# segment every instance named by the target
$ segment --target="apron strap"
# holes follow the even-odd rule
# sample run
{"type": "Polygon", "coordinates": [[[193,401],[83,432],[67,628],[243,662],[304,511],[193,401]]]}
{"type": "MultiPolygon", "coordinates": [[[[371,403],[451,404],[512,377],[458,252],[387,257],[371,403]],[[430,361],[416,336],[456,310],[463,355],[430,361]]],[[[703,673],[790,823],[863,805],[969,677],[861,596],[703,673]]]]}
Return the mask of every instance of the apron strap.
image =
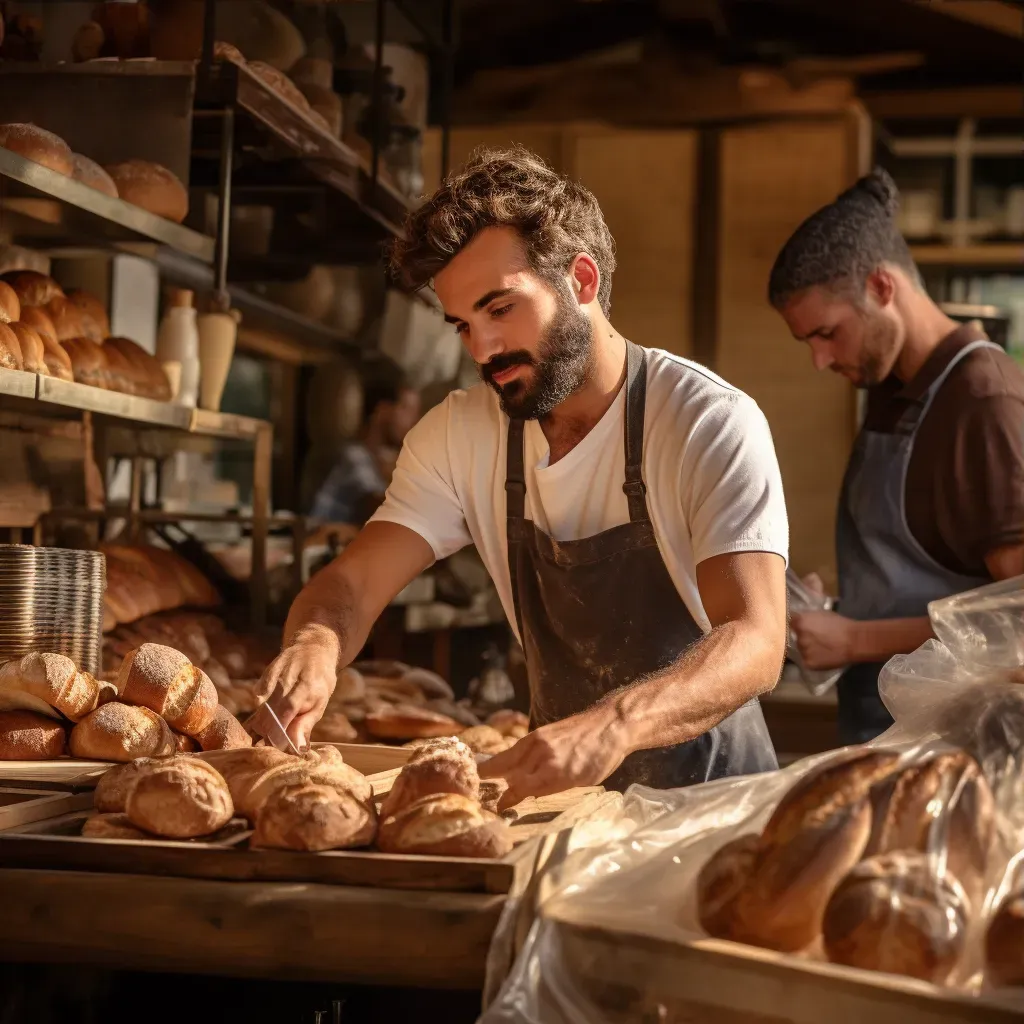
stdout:
{"type": "Polygon", "coordinates": [[[626,408],[624,418],[625,477],[623,488],[627,500],[631,522],[645,522],[649,519],[646,499],[646,487],[642,478],[642,466],[647,379],[646,368],[646,353],[642,348],[627,340],[626,408]]]}
{"type": "Polygon", "coordinates": [[[522,622],[518,581],[518,555],[524,529],[526,488],[524,465],[524,420],[511,418],[508,425],[507,444],[506,477],[505,483],[507,510],[506,521],[507,554],[514,611],[521,644],[525,643],[522,622]]]}

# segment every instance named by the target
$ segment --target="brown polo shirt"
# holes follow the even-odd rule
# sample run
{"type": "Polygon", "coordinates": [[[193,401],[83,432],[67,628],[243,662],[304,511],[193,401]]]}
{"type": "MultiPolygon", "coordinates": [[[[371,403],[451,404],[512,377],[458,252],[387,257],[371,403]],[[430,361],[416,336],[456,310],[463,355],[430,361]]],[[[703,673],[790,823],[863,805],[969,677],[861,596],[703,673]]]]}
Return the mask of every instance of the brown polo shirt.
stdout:
{"type": "MultiPolygon", "coordinates": [[[[974,350],[957,364],[943,383],[920,424],[908,468],[905,497],[906,517],[911,533],[929,555],[946,568],[965,575],[986,576],[985,556],[996,548],[1024,543],[1024,373],[1013,357],[995,348],[974,350]]],[[[979,323],[964,324],[944,339],[916,376],[905,385],[894,377],[869,391],[865,428],[881,432],[892,432],[902,413],[913,403],[923,401],[926,391],[963,347],[986,336],[979,323]]]]}

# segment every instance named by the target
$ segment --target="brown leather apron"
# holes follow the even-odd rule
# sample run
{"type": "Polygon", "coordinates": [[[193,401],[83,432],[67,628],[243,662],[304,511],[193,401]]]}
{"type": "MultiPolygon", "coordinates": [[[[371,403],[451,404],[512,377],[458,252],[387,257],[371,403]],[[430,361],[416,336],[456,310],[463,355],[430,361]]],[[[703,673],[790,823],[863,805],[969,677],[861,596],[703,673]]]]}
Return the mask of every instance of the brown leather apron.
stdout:
{"type": "MultiPolygon", "coordinates": [[[[508,554],[514,604],[528,670],[532,727],[543,725],[582,712],[611,691],[668,667],[704,635],[680,596],[660,554],[647,507],[642,462],[646,396],[646,353],[627,341],[626,409],[624,418],[625,482],[630,521],[585,539],[556,542],[525,518],[524,420],[509,422],[506,481],[508,554]]],[[[684,743],[632,753],[604,784],[621,791],[634,782],[658,788],[675,788],[721,777],[771,770],[779,766],[757,699],[750,701],[703,735],[684,743]]]]}

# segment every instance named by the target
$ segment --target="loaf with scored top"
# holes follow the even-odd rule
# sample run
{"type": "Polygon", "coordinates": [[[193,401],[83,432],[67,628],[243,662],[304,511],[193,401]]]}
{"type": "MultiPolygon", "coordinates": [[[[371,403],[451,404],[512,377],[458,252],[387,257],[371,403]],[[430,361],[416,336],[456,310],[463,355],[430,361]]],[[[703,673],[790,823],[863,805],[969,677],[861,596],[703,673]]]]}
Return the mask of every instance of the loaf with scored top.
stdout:
{"type": "Polygon", "coordinates": [[[199,734],[211,724],[215,716],[218,703],[216,688],[205,673],[194,665],[179,651],[163,645],[147,643],[127,655],[122,663],[117,682],[117,687],[122,699],[149,709],[161,716],[177,731],[192,736],[199,734]]]}

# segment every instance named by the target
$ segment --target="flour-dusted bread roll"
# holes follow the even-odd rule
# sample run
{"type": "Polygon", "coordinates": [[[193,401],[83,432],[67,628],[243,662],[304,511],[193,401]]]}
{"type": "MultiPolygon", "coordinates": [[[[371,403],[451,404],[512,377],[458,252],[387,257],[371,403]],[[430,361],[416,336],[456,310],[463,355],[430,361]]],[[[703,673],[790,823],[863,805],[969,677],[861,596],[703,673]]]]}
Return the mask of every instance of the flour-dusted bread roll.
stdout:
{"type": "Polygon", "coordinates": [[[2,279],[17,293],[23,312],[25,307],[44,307],[56,297],[63,297],[64,293],[59,284],[50,276],[31,270],[17,270],[4,273],[2,279]]]}
{"type": "Polygon", "coordinates": [[[1024,986],[1024,896],[1018,887],[1004,899],[989,924],[985,941],[985,981],[993,987],[1011,986],[1024,986]]]}
{"type": "Polygon", "coordinates": [[[194,737],[208,727],[214,718],[218,704],[217,692],[209,678],[184,655],[175,649],[160,644],[144,644],[124,658],[118,678],[118,690],[124,700],[149,708],[165,718],[175,730],[194,737]]]}
{"type": "Polygon", "coordinates": [[[67,737],[64,725],[50,717],[26,710],[0,711],[0,760],[43,760],[59,757],[65,753],[67,737]]]}
{"type": "Polygon", "coordinates": [[[66,352],[70,360],[75,381],[84,384],[103,389],[111,389],[110,367],[104,347],[84,337],[76,337],[65,340],[60,343],[66,352]]]}
{"type": "Polygon", "coordinates": [[[167,765],[151,765],[141,771],[127,798],[126,814],[133,825],[154,834],[176,839],[192,838],[211,834],[226,825],[233,815],[233,805],[227,783],[213,767],[198,759],[179,758],[167,765]]]}
{"type": "Polygon", "coordinates": [[[278,788],[268,798],[260,810],[249,846],[311,851],[354,848],[370,845],[376,837],[377,815],[372,801],[360,800],[353,793],[330,786],[311,783],[299,783],[278,788]]]}
{"type": "Polygon", "coordinates": [[[99,813],[91,815],[83,824],[81,836],[97,839],[134,840],[153,840],[153,836],[133,825],[125,813],[99,813]]]}
{"type": "Polygon", "coordinates": [[[191,754],[199,751],[200,747],[197,741],[193,738],[185,734],[176,732],[172,730],[176,751],[180,753],[191,754]]]}
{"type": "Polygon", "coordinates": [[[290,754],[270,746],[255,746],[247,748],[223,749],[199,753],[198,758],[215,767],[228,784],[234,805],[240,814],[244,814],[243,808],[254,783],[271,768],[301,760],[290,754]]]}
{"type": "Polygon", "coordinates": [[[427,744],[415,750],[394,781],[391,789],[383,801],[381,811],[384,818],[393,816],[409,805],[427,796],[442,794],[457,794],[476,801],[479,797],[480,783],[477,767],[473,753],[468,746],[456,739],[445,739],[427,744]]]}
{"type": "Polygon", "coordinates": [[[462,730],[462,726],[449,717],[415,705],[402,703],[391,705],[366,715],[365,724],[368,733],[375,738],[405,740],[431,737],[454,736],[462,730]]]}
{"type": "Polygon", "coordinates": [[[22,370],[24,366],[24,361],[18,336],[7,323],[0,323],[0,369],[22,370]]]}
{"type": "Polygon", "coordinates": [[[121,199],[157,215],[177,223],[183,222],[188,214],[189,202],[187,190],[179,179],[167,168],[155,163],[136,159],[106,167],[106,171],[114,183],[121,199]]]}
{"type": "Polygon", "coordinates": [[[519,739],[526,735],[529,730],[529,719],[527,715],[519,711],[508,709],[502,709],[491,714],[486,720],[486,724],[495,729],[504,736],[519,739]]]}
{"type": "Polygon", "coordinates": [[[99,707],[80,721],[72,730],[69,745],[72,756],[83,758],[119,762],[128,762],[140,757],[165,757],[175,752],[173,734],[164,719],[148,708],[113,701],[99,707]]]}
{"type": "Polygon", "coordinates": [[[21,708],[54,717],[64,716],[74,722],[79,722],[100,705],[102,688],[96,679],[88,673],[79,672],[73,661],[65,656],[51,653],[31,653],[18,660],[0,664],[0,707],[21,708]]]}
{"type": "Polygon", "coordinates": [[[323,759],[315,756],[308,758],[293,758],[289,762],[269,769],[253,780],[239,808],[240,813],[251,821],[256,822],[263,807],[275,791],[286,786],[307,783],[328,786],[351,794],[357,799],[368,803],[372,802],[372,788],[363,775],[343,762],[323,759]]]}
{"type": "Polygon", "coordinates": [[[7,282],[0,280],[0,323],[8,324],[20,320],[21,303],[16,292],[7,282]]]}
{"type": "Polygon", "coordinates": [[[467,728],[459,733],[458,738],[464,743],[475,753],[492,755],[506,750],[515,741],[509,737],[504,736],[489,725],[480,725],[467,728]]]}
{"type": "Polygon", "coordinates": [[[94,791],[94,808],[100,813],[120,813],[125,810],[129,793],[142,772],[157,764],[168,764],[172,758],[156,758],[142,757],[129,762],[111,767],[99,779],[94,791]]]}
{"type": "Polygon", "coordinates": [[[218,707],[211,722],[204,729],[197,733],[195,739],[203,751],[252,747],[252,739],[237,719],[226,708],[218,707]]]}
{"type": "Polygon", "coordinates": [[[79,182],[112,198],[119,198],[117,187],[110,175],[97,162],[75,152],[72,156],[72,176],[79,182]]]}
{"type": "Polygon", "coordinates": [[[0,146],[18,154],[26,159],[42,165],[64,176],[71,176],[73,172],[73,160],[71,148],[57,135],[30,123],[11,123],[0,125],[0,146]]]}
{"type": "Polygon", "coordinates": [[[392,817],[383,819],[378,831],[377,845],[384,852],[458,857],[497,858],[506,855],[512,848],[511,834],[506,823],[481,807],[477,802],[466,796],[449,793],[426,797],[405,807],[392,817]]]}
{"type": "Polygon", "coordinates": [[[958,881],[926,855],[914,852],[885,854],[868,859],[857,865],[838,885],[828,904],[823,923],[824,946],[830,961],[844,965],[905,975],[938,984],[946,980],[959,962],[965,947],[970,903],[958,881]]]}
{"type": "MultiPolygon", "coordinates": [[[[746,867],[750,870],[744,881],[722,885],[714,899],[706,895],[707,905],[701,916],[711,934],[782,951],[796,951],[809,945],[820,934],[823,911],[837,884],[862,857],[872,831],[872,788],[896,772],[900,756],[886,751],[871,751],[852,755],[844,753],[805,775],[785,794],[766,825],[751,856],[748,847],[738,844],[728,852],[736,861],[728,870],[741,876],[746,867]],[[732,895],[727,901],[722,893],[727,890],[732,895]]],[[[722,884],[712,864],[707,866],[710,877],[702,873],[703,885],[722,884]]],[[[699,880],[698,905],[702,899],[699,880]]]]}
{"type": "Polygon", "coordinates": [[[80,289],[68,291],[66,296],[67,300],[79,313],[81,325],[81,334],[100,344],[110,335],[110,326],[106,308],[99,298],[87,291],[80,289]]]}

